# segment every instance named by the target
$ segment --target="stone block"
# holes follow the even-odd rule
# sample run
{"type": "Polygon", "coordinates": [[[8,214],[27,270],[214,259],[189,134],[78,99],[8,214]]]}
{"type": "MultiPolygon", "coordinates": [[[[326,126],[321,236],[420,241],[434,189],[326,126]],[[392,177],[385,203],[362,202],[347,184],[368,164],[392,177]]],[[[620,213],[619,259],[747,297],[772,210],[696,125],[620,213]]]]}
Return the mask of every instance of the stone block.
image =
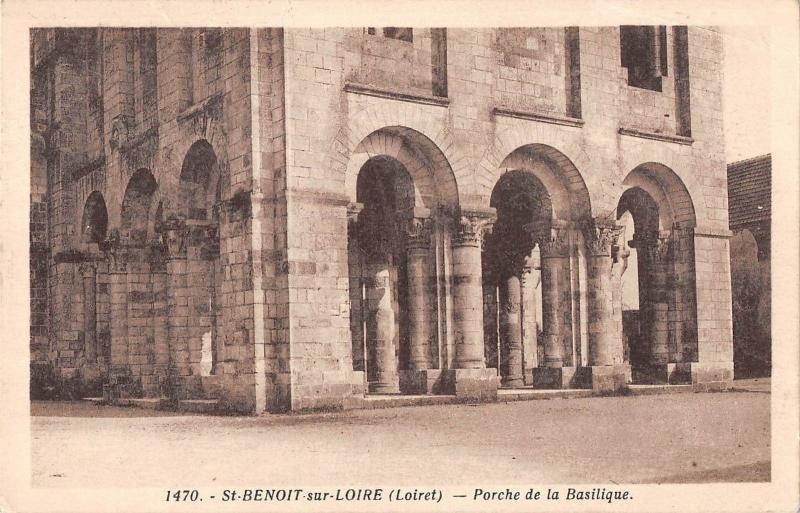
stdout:
{"type": "Polygon", "coordinates": [[[442,394],[455,395],[460,399],[469,400],[491,401],[496,400],[499,383],[499,378],[495,369],[482,368],[484,369],[447,369],[441,371],[440,379],[434,388],[434,393],[442,394]]]}
{"type": "Polygon", "coordinates": [[[594,393],[599,394],[608,394],[620,392],[626,388],[626,377],[629,371],[629,365],[610,365],[608,366],[595,366],[584,368],[591,373],[591,387],[594,393]]]}
{"type": "Polygon", "coordinates": [[[581,369],[577,367],[570,367],[557,368],[543,367],[539,367],[532,369],[532,383],[534,388],[544,389],[590,388],[590,380],[587,384],[585,377],[581,373],[581,369]]]}
{"type": "Polygon", "coordinates": [[[400,390],[402,394],[411,395],[419,395],[432,394],[440,381],[442,371],[438,369],[429,369],[425,370],[400,370],[400,390]]]}
{"type": "Polygon", "coordinates": [[[725,390],[731,388],[733,379],[733,362],[713,362],[709,363],[691,362],[691,383],[694,391],[700,391],[725,390]]]}

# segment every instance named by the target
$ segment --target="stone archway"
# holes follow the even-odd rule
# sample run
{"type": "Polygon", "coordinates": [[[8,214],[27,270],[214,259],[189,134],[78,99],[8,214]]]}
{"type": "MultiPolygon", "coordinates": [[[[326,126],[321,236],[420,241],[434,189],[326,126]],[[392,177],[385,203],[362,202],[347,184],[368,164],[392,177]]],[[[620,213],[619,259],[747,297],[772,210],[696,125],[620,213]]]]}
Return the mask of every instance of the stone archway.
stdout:
{"type": "Polygon", "coordinates": [[[370,134],[357,145],[348,163],[345,184],[350,201],[348,235],[351,335],[354,371],[365,371],[369,391],[375,393],[430,393],[436,371],[441,368],[447,351],[446,340],[448,309],[446,303],[446,269],[450,260],[450,239],[458,206],[458,195],[454,176],[445,158],[432,141],[417,131],[402,127],[385,127],[370,134]]]}
{"type": "Polygon", "coordinates": [[[177,197],[163,221],[158,220],[165,238],[167,255],[167,273],[169,277],[170,326],[171,356],[176,373],[186,377],[188,388],[213,388],[212,379],[218,372],[224,346],[220,342],[224,335],[224,327],[220,321],[220,300],[222,272],[219,247],[220,235],[220,174],[217,156],[209,142],[202,139],[192,144],[183,159],[177,190],[177,197]]]}
{"type": "Polygon", "coordinates": [[[101,242],[106,238],[108,223],[108,215],[105,201],[102,194],[98,191],[93,191],[88,197],[85,203],[83,211],[81,228],[82,227],[81,241],[85,243],[92,243],[96,244],[101,242]]]}
{"type": "Polygon", "coordinates": [[[634,381],[640,383],[674,383],[687,382],[691,376],[690,362],[697,360],[696,305],[695,293],[693,229],[696,223],[693,204],[685,187],[677,175],[663,164],[647,163],[634,168],[624,180],[625,191],[621,195],[617,209],[617,219],[629,215],[633,221],[633,233],[624,233],[619,242],[619,255],[626,258],[635,251],[638,276],[623,276],[626,266],[622,266],[615,283],[615,310],[621,318],[634,381]],[[624,311],[622,295],[623,281],[633,279],[638,281],[638,311],[624,311]]]}
{"type": "Polygon", "coordinates": [[[512,151],[500,164],[500,176],[492,189],[490,204],[498,214],[491,235],[487,237],[483,258],[484,314],[484,334],[487,364],[498,368],[503,387],[530,385],[546,388],[574,387],[576,370],[588,353],[587,338],[586,288],[578,286],[581,280],[586,281],[586,262],[581,227],[591,216],[589,194],[578,170],[564,155],[554,148],[539,144],[526,144],[512,151]]]}
{"type": "Polygon", "coordinates": [[[153,197],[158,186],[155,179],[150,171],[146,169],[139,169],[130,178],[123,197],[120,215],[120,234],[122,241],[131,245],[140,246],[144,245],[150,237],[148,233],[149,215],[153,197]]]}

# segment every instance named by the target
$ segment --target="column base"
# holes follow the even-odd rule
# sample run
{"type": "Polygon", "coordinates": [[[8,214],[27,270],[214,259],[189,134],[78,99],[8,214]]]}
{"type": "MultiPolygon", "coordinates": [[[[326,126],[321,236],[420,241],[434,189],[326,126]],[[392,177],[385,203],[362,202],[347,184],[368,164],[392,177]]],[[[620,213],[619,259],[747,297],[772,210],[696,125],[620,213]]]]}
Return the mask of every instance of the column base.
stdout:
{"type": "Polygon", "coordinates": [[[485,401],[496,400],[499,381],[497,374],[496,369],[486,368],[480,369],[446,369],[441,371],[440,385],[437,389],[436,393],[455,395],[459,398],[470,400],[483,400],[485,401]]]}
{"type": "Polygon", "coordinates": [[[719,362],[707,363],[691,362],[691,383],[694,391],[726,390],[732,388],[733,372],[733,362],[719,362]]]}
{"type": "Polygon", "coordinates": [[[582,380],[585,384],[589,385],[593,392],[597,394],[614,394],[626,389],[628,380],[631,373],[630,366],[625,363],[620,365],[593,366],[581,368],[582,380]]]}
{"type": "Polygon", "coordinates": [[[400,394],[399,378],[388,382],[368,382],[368,392],[374,394],[400,394]]]}
{"type": "Polygon", "coordinates": [[[681,363],[653,364],[642,366],[638,366],[633,369],[633,382],[639,384],[689,384],[692,380],[692,364],[687,362],[681,363]]]}
{"type": "Polygon", "coordinates": [[[500,384],[500,388],[522,388],[525,384],[524,376],[522,375],[511,377],[501,377],[500,384]]]}
{"type": "Polygon", "coordinates": [[[541,389],[555,389],[586,388],[590,387],[583,380],[578,367],[568,366],[566,367],[539,367],[532,369],[532,384],[534,388],[541,389]]]}
{"type": "Polygon", "coordinates": [[[399,383],[400,393],[408,395],[423,395],[436,393],[435,391],[440,380],[442,371],[439,369],[426,369],[422,370],[401,370],[399,373],[399,383]]]}

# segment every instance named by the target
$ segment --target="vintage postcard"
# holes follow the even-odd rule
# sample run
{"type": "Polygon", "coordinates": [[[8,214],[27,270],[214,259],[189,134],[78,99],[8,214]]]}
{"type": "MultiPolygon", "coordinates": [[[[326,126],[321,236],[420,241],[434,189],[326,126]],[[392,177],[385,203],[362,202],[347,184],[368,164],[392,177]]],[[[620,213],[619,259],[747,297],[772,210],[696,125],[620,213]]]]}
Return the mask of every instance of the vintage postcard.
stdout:
{"type": "Polygon", "coordinates": [[[5,443],[0,512],[55,511],[797,511],[798,505],[798,5],[790,3],[522,2],[90,2],[9,1],[3,4],[2,299],[5,333],[0,362],[5,443]]]}

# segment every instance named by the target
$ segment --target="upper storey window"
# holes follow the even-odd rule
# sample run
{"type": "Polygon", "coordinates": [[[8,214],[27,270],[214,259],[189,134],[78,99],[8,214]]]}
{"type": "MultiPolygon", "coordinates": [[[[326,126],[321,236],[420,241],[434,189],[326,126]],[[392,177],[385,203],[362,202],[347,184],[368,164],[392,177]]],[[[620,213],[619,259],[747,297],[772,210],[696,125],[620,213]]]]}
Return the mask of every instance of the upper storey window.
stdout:
{"type": "Polygon", "coordinates": [[[662,26],[620,26],[621,65],[628,69],[628,82],[630,86],[657,91],[662,91],[662,77],[667,76],[667,49],[666,28],[662,26]]]}
{"type": "Polygon", "coordinates": [[[381,30],[383,36],[388,38],[395,39],[407,42],[413,42],[413,32],[411,27],[385,27],[381,28],[369,27],[367,30],[370,35],[377,35],[381,30]]]}

